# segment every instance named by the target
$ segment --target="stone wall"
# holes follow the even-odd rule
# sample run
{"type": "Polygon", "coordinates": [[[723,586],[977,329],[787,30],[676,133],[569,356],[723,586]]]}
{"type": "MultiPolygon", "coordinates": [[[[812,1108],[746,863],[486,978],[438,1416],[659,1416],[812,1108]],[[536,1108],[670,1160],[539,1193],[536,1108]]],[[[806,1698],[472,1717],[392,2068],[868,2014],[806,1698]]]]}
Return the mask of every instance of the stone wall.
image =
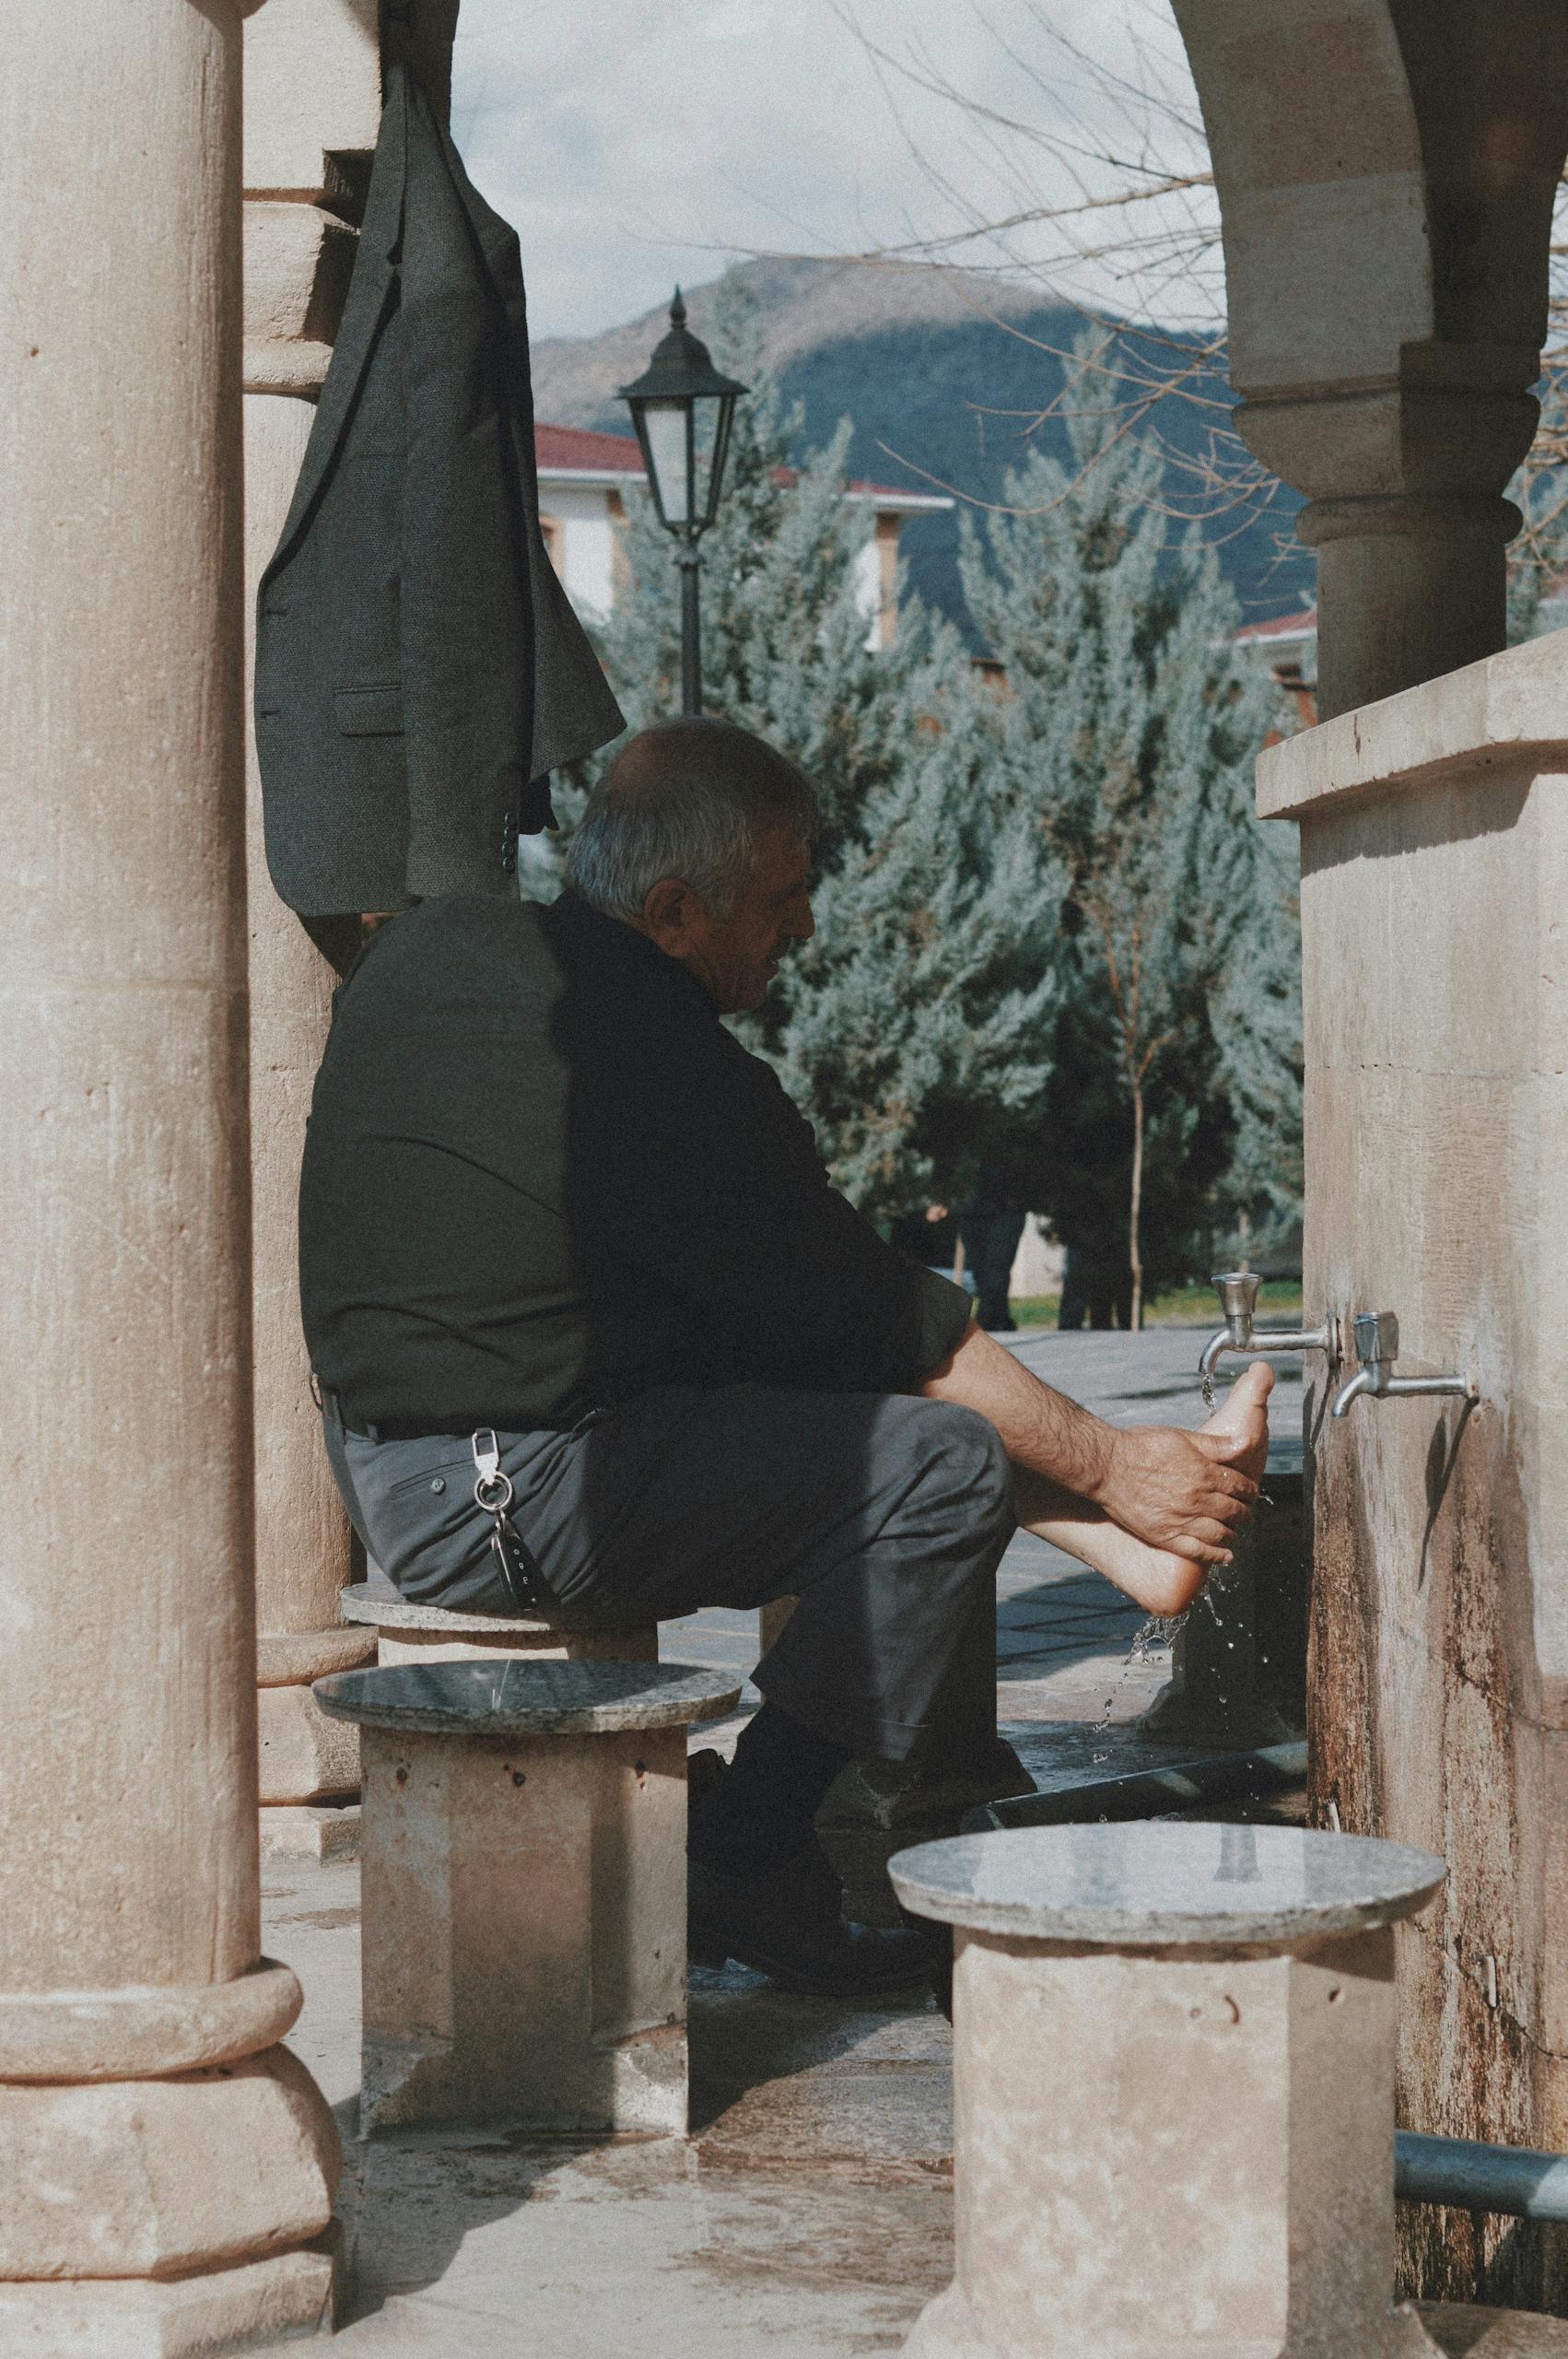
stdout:
{"type": "MultiPolygon", "coordinates": [[[[1568,643],[1557,637],[1504,653],[1330,723],[1263,757],[1259,807],[1302,822],[1308,1144],[1307,1311],[1394,1310],[1401,1324],[1400,1373],[1472,1372],[1481,1399],[1359,1400],[1342,1423],[1325,1418],[1324,1379],[1309,1369],[1308,1451],[1316,1498],[1310,1730],[1318,1820],[1431,1848],[1450,1862],[1445,1895],[1400,1935],[1400,2122],[1411,2129],[1555,2149],[1568,2146],[1568,1473],[1562,1439],[1568,1413],[1568,643]]],[[[1411,2208],[1403,2215],[1406,2278],[1421,2292],[1568,2310],[1568,2247],[1562,2233],[1411,2208]]]]}

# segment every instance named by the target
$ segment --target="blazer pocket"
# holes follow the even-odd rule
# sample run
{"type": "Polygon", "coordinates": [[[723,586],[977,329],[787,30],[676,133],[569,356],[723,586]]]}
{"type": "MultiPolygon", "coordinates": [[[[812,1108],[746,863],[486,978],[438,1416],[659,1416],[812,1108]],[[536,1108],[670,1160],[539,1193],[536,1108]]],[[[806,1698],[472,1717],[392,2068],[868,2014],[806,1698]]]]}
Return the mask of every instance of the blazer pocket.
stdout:
{"type": "Polygon", "coordinates": [[[401,690],[397,686],[383,686],[340,687],[333,691],[333,703],[338,733],[347,736],[392,736],[404,734],[401,690]]]}

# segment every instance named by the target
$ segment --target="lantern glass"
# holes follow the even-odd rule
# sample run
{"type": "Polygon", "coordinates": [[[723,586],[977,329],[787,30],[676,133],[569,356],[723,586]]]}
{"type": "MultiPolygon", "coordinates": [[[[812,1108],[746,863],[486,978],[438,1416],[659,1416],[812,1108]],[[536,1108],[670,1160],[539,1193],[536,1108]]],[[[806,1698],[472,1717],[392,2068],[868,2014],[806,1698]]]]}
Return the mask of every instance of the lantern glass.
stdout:
{"type": "Polygon", "coordinates": [[[706,450],[706,512],[703,521],[711,525],[717,512],[737,397],[731,392],[719,396],[707,398],[700,404],[705,427],[711,426],[711,432],[704,435],[706,450]]]}
{"type": "Polygon", "coordinates": [[[717,510],[736,400],[747,388],[714,368],[708,347],[687,330],[685,306],[677,288],[670,313],[671,326],[642,375],[620,390],[632,413],[661,522],[692,544],[713,522],[717,510]]]}
{"type": "Polygon", "coordinates": [[[655,497],[662,519],[668,526],[685,525],[693,520],[692,403],[685,399],[648,399],[640,405],[640,417],[655,497]]]}

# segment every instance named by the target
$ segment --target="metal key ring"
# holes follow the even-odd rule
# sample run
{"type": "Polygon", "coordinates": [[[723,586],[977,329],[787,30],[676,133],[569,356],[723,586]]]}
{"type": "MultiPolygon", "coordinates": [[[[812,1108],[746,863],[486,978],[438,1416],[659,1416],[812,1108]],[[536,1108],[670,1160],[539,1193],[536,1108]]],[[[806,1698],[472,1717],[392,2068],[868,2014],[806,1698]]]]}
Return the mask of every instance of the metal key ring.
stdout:
{"type": "Polygon", "coordinates": [[[498,1471],[493,1477],[479,1476],[475,1481],[474,1496],[476,1503],[485,1510],[493,1514],[503,1512],[511,1506],[514,1496],[514,1486],[504,1471],[498,1471]]]}

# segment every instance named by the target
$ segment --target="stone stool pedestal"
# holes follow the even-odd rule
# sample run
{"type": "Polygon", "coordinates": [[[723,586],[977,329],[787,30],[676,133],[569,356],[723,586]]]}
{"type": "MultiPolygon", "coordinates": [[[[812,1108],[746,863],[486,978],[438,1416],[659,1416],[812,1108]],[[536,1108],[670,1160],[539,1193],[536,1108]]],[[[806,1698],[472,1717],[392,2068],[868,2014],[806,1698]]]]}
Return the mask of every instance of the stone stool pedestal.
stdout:
{"type": "Polygon", "coordinates": [[[363,1762],[363,2125],[366,2130],[501,2119],[523,2128],[685,2132],[686,2127],[685,1947],[686,1724],[733,1708],[738,1683],[691,1665],[501,1661],[350,1672],[319,1682],[313,1691],[325,1712],[360,1727],[363,1762]]]}
{"type": "Polygon", "coordinates": [[[957,2263],[954,2283],[924,2311],[904,2349],[925,2359],[1384,2359],[1433,2349],[1414,2312],[1393,2308],[1394,1926],[1442,1886],[1442,1860],[1383,1842],[1281,1828],[1148,1822],[1005,1831],[923,1846],[895,1859],[892,1882],[907,1908],[954,1925],[957,2263]]]}
{"type": "Polygon", "coordinates": [[[569,1631],[544,1617],[468,1613],[413,1602],[403,1598],[383,1575],[379,1582],[354,1585],[339,1592],[345,1623],[372,1625],[379,1634],[379,1661],[383,1667],[403,1663],[421,1664],[497,1656],[534,1661],[555,1660],[657,1662],[658,1624],[633,1625],[622,1630],[569,1631]]]}

